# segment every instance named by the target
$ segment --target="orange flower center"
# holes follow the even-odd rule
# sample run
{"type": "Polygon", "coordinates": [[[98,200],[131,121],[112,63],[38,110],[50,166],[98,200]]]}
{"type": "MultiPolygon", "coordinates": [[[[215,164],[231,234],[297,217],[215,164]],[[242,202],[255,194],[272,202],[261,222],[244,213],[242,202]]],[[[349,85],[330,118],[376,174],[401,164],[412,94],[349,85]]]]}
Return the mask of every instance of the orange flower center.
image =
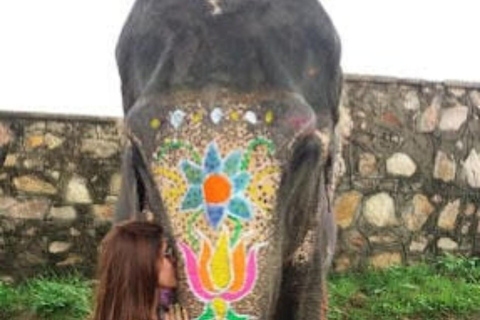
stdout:
{"type": "Polygon", "coordinates": [[[216,204],[225,202],[230,198],[231,192],[231,184],[225,176],[218,174],[212,174],[205,180],[203,188],[204,190],[205,199],[207,203],[212,203],[216,204]]]}

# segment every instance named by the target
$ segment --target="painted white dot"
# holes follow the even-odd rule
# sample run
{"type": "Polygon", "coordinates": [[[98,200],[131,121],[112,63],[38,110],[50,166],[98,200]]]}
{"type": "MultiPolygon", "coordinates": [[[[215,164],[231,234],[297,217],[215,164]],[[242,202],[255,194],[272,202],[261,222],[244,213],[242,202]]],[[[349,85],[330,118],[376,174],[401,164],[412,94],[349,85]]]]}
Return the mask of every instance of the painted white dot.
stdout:
{"type": "Polygon", "coordinates": [[[211,119],[213,123],[217,124],[222,120],[223,116],[224,115],[222,110],[219,108],[215,108],[211,113],[211,119]]]}
{"type": "Polygon", "coordinates": [[[176,110],[175,112],[171,113],[170,118],[170,122],[175,129],[178,129],[181,125],[186,115],[186,113],[180,110],[176,110]]]}
{"type": "Polygon", "coordinates": [[[220,0],[208,0],[206,1],[210,3],[209,4],[213,7],[212,15],[217,15],[222,14],[222,9],[219,4],[220,0]]]}
{"type": "Polygon", "coordinates": [[[247,121],[252,124],[256,124],[257,122],[257,118],[256,114],[252,111],[247,111],[244,117],[246,121],[247,121]]]}

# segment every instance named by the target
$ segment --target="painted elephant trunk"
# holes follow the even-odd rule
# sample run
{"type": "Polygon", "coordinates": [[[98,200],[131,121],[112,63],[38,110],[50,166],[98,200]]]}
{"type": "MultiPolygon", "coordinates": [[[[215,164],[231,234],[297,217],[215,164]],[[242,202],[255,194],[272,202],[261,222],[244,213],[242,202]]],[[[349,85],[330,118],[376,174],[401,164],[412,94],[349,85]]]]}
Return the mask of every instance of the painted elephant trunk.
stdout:
{"type": "Polygon", "coordinates": [[[215,319],[321,319],[325,317],[326,304],[325,279],[334,248],[336,231],[331,210],[333,190],[336,138],[334,128],[338,120],[338,102],[341,88],[340,51],[339,39],[328,16],[316,0],[198,0],[137,0],[126,23],[118,44],[117,57],[122,83],[126,130],[128,141],[123,162],[123,183],[116,214],[117,222],[134,216],[143,220],[147,211],[164,226],[177,245],[179,285],[178,298],[194,319],[206,320],[215,319]]]}

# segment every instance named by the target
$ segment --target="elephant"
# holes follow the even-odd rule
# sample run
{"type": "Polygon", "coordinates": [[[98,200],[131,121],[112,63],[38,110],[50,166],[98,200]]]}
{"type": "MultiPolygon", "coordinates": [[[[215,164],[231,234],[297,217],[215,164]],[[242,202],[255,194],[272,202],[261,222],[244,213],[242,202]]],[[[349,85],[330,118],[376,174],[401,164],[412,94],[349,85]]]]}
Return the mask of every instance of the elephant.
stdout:
{"type": "Polygon", "coordinates": [[[163,225],[178,258],[177,268],[179,281],[177,298],[193,319],[263,319],[326,319],[327,302],[326,277],[335,248],[336,230],[332,210],[339,142],[335,129],[339,119],[339,101],[342,87],[341,50],[340,39],[330,18],[318,0],[136,0],[124,26],[117,44],[116,57],[121,80],[126,141],[122,167],[122,185],[115,213],[115,222],[131,219],[153,219],[163,225]]]}

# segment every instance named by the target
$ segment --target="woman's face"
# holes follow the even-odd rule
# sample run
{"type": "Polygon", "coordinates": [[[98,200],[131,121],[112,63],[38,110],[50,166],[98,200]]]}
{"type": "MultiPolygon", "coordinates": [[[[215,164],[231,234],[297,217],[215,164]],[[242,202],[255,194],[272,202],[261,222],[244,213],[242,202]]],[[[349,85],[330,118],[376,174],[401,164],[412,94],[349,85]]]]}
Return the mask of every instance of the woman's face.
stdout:
{"type": "Polygon", "coordinates": [[[160,249],[157,259],[157,271],[158,287],[163,288],[175,288],[177,285],[177,281],[175,272],[175,268],[173,259],[174,259],[173,255],[166,241],[164,240],[160,249]]]}

